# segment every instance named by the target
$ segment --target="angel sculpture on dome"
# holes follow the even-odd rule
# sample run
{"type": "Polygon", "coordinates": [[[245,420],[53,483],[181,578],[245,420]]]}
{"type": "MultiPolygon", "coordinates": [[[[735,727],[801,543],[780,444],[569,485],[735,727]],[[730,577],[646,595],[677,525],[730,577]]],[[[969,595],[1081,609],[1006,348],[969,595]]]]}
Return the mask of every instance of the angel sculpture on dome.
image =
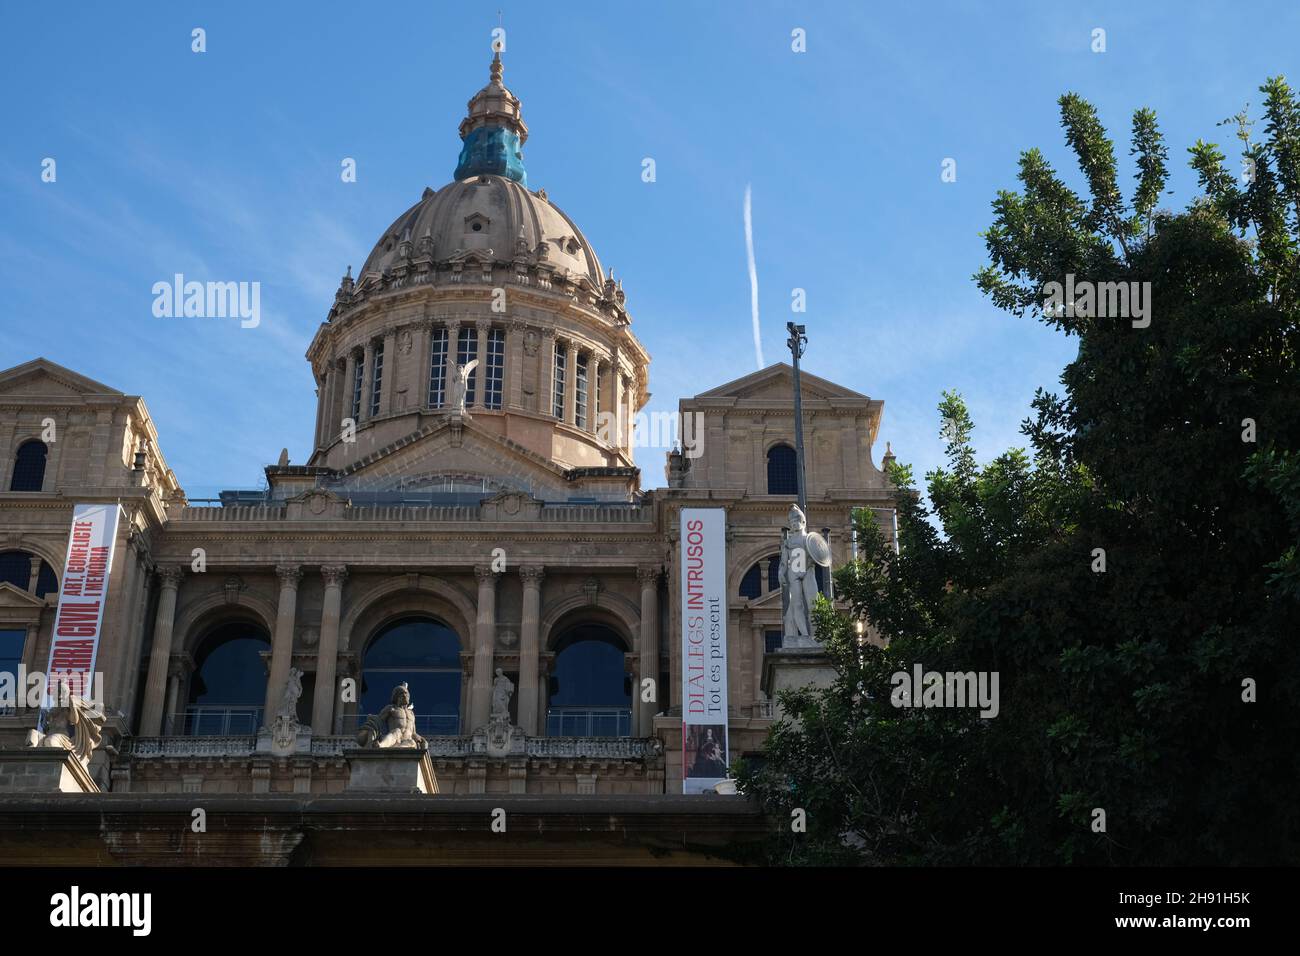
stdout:
{"type": "Polygon", "coordinates": [[[452,390],[450,406],[453,413],[462,416],[467,416],[466,404],[469,377],[479,364],[479,359],[474,359],[464,365],[457,365],[453,367],[453,373],[451,377],[452,390]]]}

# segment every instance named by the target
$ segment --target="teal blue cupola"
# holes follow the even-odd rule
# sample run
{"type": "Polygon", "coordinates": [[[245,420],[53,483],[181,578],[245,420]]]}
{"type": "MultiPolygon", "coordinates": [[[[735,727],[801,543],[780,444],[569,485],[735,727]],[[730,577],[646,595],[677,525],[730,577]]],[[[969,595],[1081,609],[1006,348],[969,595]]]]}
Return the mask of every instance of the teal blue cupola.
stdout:
{"type": "Polygon", "coordinates": [[[490,70],[490,82],[468,102],[468,115],[458,127],[463,146],[454,175],[456,181],[487,174],[500,176],[527,186],[527,177],[523,162],[522,147],[528,136],[528,129],[521,116],[520,101],[504,85],[502,80],[503,68],[499,50],[494,55],[490,70]]]}

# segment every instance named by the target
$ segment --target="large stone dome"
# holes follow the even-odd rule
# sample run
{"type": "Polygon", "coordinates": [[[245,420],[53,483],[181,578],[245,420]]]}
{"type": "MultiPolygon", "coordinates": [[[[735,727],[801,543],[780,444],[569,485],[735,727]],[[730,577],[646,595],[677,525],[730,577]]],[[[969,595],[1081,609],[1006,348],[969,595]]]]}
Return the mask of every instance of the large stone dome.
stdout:
{"type": "Polygon", "coordinates": [[[573,221],[547,198],[544,190],[534,192],[509,178],[493,174],[473,175],[435,191],[426,190],[422,199],[401,215],[382,235],[363,266],[361,276],[382,275],[403,259],[403,243],[410,243],[410,250],[441,263],[473,250],[494,261],[509,262],[521,255],[549,263],[558,273],[568,272],[574,280],[584,275],[598,288],[605,279],[597,255],[573,221]]]}
{"type": "Polygon", "coordinates": [[[491,63],[489,82],[472,97],[459,128],[462,146],[448,186],[429,189],[383,232],[354,279],[350,267],[307,354],[317,384],[317,424],[311,478],[351,493],[389,494],[404,489],[473,487],[478,494],[509,487],[543,501],[634,500],[638,485],[632,427],[647,399],[648,354],[633,333],[622,284],[604,273],[595,251],[572,220],[548,199],[545,189],[530,190],[522,150],[528,134],[518,98],[505,87],[499,50],[491,63]]]}

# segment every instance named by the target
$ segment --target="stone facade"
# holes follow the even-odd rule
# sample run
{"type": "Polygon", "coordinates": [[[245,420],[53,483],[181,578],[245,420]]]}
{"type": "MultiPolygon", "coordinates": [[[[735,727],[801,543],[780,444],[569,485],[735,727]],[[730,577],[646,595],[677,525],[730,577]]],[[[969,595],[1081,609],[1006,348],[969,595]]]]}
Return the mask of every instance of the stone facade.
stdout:
{"type": "MultiPolygon", "coordinates": [[[[772,633],[780,631],[781,601],[766,573],[794,494],[780,482],[781,456],[793,445],[792,370],[781,363],[680,402],[681,414],[698,424],[686,449],[667,456],[667,487],[643,493],[632,457],[635,417],[647,402],[649,356],[634,335],[622,288],[602,267],[584,236],[544,194],[507,177],[474,172],[424,197],[383,234],[355,281],[349,273],[307,351],[319,401],[309,462],[268,465],[266,492],[230,492],[217,501],[189,501],[166,463],[144,402],[41,358],[0,373],[0,552],[31,556],[30,580],[0,585],[0,630],[22,631],[22,665],[44,669],[58,584],[38,596],[37,579],[62,569],[74,502],[118,501],[122,510],[99,656],[111,757],[106,778],[113,793],[339,794],[349,787],[352,734],[365,711],[350,688],[364,682],[375,637],[403,621],[428,621],[452,633],[459,649],[445,680],[461,688],[445,720],[455,733],[424,733],[440,794],[651,795],[681,793],[678,513],[683,506],[727,509],[729,718],[732,757],[758,751],[773,718],[763,673],[772,633]],[[555,708],[558,659],[593,629],[621,652],[627,702],[610,732],[569,734],[555,708]],[[261,637],[252,725],[221,731],[191,723],[213,635],[230,624],[261,637]],[[304,672],[300,744],[281,754],[258,747],[257,730],[268,723],[292,667],[304,672]],[[494,749],[485,732],[496,668],[514,682],[509,753],[494,749]],[[20,446],[39,439],[48,449],[39,488],[11,491],[20,446]],[[479,361],[463,414],[450,397],[461,357],[479,361]],[[653,701],[636,692],[652,680],[653,701]]],[[[848,556],[853,508],[871,507],[889,529],[893,492],[871,456],[883,403],[808,374],[803,377],[809,527],[828,531],[837,564],[848,556]]],[[[523,128],[518,112],[493,113],[504,89],[497,63],[488,87],[471,102],[472,128],[523,128]]],[[[18,748],[36,714],[0,714],[0,748],[18,748]]]]}

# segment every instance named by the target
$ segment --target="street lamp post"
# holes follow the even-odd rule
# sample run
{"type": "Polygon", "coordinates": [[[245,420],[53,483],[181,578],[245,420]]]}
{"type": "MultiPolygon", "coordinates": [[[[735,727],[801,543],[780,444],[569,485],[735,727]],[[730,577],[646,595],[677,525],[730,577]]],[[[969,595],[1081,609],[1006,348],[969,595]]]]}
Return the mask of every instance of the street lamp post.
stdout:
{"type": "Polygon", "coordinates": [[[800,375],[800,366],[799,361],[807,344],[806,327],[789,321],[786,326],[790,334],[787,344],[791,351],[793,359],[793,376],[796,458],[797,493],[799,509],[807,515],[805,480],[800,375]]]}

